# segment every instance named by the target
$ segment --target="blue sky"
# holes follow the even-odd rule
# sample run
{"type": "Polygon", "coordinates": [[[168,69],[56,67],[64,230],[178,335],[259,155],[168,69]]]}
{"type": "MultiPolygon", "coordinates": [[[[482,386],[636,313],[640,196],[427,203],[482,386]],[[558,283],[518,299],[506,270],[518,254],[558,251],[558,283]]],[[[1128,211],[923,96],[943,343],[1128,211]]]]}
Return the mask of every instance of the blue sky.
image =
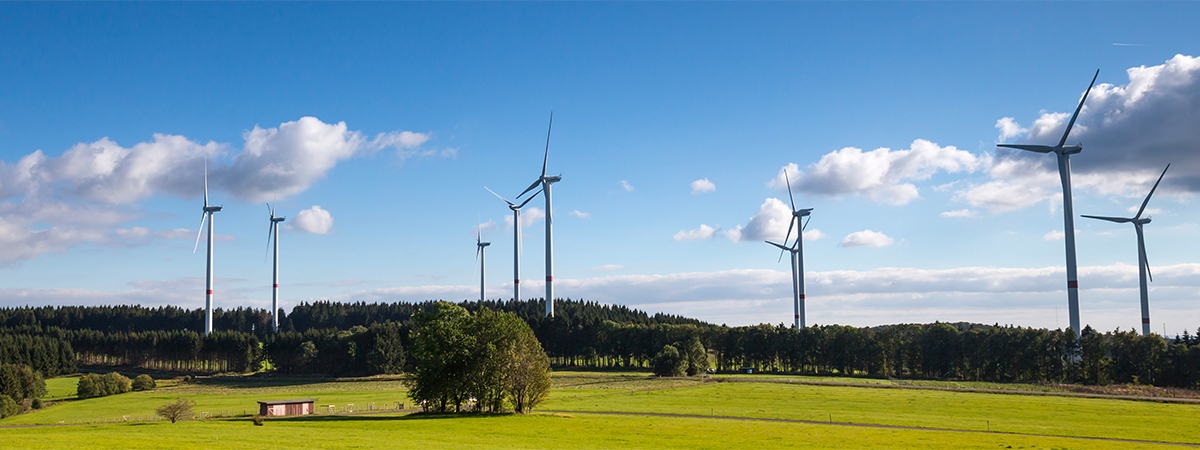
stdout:
{"type": "MultiPolygon", "coordinates": [[[[1101,74],[1070,141],[1085,144],[1075,159],[1075,210],[1079,214],[1129,215],[1167,162],[1174,163],[1154,199],[1146,246],[1156,278],[1150,298],[1154,331],[1200,327],[1200,272],[1194,195],[1199,189],[1200,38],[1191,26],[1200,6],[1186,3],[971,3],[629,3],[1,4],[0,17],[0,303],[8,305],[127,303],[203,306],[203,252],[190,252],[199,219],[202,160],[212,158],[213,200],[226,206],[217,216],[217,306],[266,306],[270,299],[264,200],[276,198],[291,227],[281,237],[283,305],[314,299],[398,301],[476,298],[474,228],[487,222],[489,298],[511,297],[512,233],[504,218],[510,211],[482,186],[513,197],[538,176],[549,113],[555,117],[548,171],[564,177],[555,187],[556,294],[691,316],[730,325],[786,322],[791,314],[788,264],[760,240],[777,235],[782,168],[790,167],[799,206],[815,208],[805,249],[809,323],[864,324],[969,320],[1043,327],[1066,326],[1060,190],[1051,157],[996,150],[999,141],[1053,142],[1096,68],[1101,74]],[[693,192],[692,182],[707,179],[715,190],[693,192]]],[[[1077,219],[1083,321],[1103,329],[1137,327],[1136,243],[1132,227],[1077,219]]],[[[527,298],[541,295],[543,230],[537,211],[528,210],[522,273],[527,298]]]]}

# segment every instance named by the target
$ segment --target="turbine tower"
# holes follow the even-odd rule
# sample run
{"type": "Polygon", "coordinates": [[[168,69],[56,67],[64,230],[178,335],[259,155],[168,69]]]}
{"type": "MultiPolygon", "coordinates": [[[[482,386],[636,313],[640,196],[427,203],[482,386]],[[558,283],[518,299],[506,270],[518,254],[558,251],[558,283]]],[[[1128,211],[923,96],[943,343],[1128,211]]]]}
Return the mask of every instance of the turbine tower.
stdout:
{"type": "Polygon", "coordinates": [[[553,257],[552,210],[551,187],[553,183],[561,181],[561,176],[546,176],[550,135],[553,117],[551,113],[550,123],[548,129],[545,153],[541,176],[523,192],[517,196],[518,200],[527,193],[541,184],[546,204],[545,217],[545,234],[546,244],[545,248],[546,256],[546,294],[545,298],[546,304],[546,317],[554,317],[553,276],[553,257]]]}
{"type": "Polygon", "coordinates": [[[202,219],[193,253],[198,249],[198,244],[200,237],[204,230],[206,221],[208,224],[207,247],[206,284],[206,309],[204,331],[206,335],[212,333],[213,329],[213,249],[214,243],[213,218],[213,214],[222,210],[222,206],[209,206],[208,202],[207,183],[207,160],[205,160],[204,177],[204,199],[202,219]]]}
{"type": "Polygon", "coordinates": [[[520,291],[520,267],[521,243],[521,218],[520,220],[521,209],[530,201],[537,196],[540,191],[536,192],[519,205],[513,203],[495,193],[485,186],[486,189],[505,202],[514,214],[514,294],[513,299],[518,302],[521,298],[520,291]]]}
{"type": "Polygon", "coordinates": [[[1078,337],[1081,332],[1079,312],[1078,285],[1072,199],[1071,188],[1069,155],[1082,152],[1082,144],[1068,146],[1064,145],[1075,122],[1098,75],[1098,69],[1089,87],[1084,93],[1057,146],[1013,144],[997,144],[998,147],[1005,147],[1041,153],[1052,153],[1056,154],[1063,191],[1064,221],[1068,302],[1070,321],[1070,325],[1078,337]]]}
{"type": "Polygon", "coordinates": [[[770,244],[781,249],[780,260],[784,252],[790,252],[792,265],[792,282],[794,294],[794,310],[795,316],[794,329],[800,329],[806,327],[806,316],[804,303],[805,299],[805,291],[803,273],[803,256],[802,233],[807,224],[806,220],[799,228],[797,239],[791,247],[786,246],[793,226],[800,222],[802,218],[810,215],[812,208],[796,209],[790,186],[790,182],[786,170],[784,172],[789,194],[789,198],[791,202],[792,216],[789,221],[789,228],[783,244],[765,241],[770,244]]]}
{"type": "Polygon", "coordinates": [[[274,205],[267,205],[269,210],[270,218],[268,241],[268,250],[274,248],[273,268],[272,309],[271,313],[272,321],[272,332],[278,332],[278,292],[279,288],[278,277],[279,272],[278,267],[279,258],[278,245],[278,239],[279,233],[277,232],[278,224],[284,221],[285,217],[279,216],[275,216],[275,209],[274,205]]]}
{"type": "Polygon", "coordinates": [[[489,246],[491,242],[483,242],[481,239],[482,228],[481,225],[478,229],[477,244],[477,261],[480,266],[480,302],[482,303],[485,299],[485,274],[486,270],[485,253],[485,247],[489,246]]]}
{"type": "Polygon", "coordinates": [[[1144,200],[1136,215],[1132,218],[1128,218],[1082,215],[1082,217],[1104,220],[1117,223],[1132,223],[1135,227],[1138,241],[1139,263],[1140,295],[1143,335],[1150,335],[1150,319],[1148,301],[1148,294],[1147,275],[1152,281],[1144,244],[1143,231],[1143,225],[1151,223],[1151,217],[1141,217],[1150,199],[1170,165],[1169,163],[1144,200]]]}

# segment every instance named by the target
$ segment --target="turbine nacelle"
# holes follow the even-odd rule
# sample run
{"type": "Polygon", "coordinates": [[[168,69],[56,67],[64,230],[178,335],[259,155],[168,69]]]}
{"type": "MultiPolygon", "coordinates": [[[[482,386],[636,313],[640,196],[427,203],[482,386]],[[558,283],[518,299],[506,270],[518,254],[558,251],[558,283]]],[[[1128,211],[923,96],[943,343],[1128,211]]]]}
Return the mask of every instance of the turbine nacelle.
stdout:
{"type": "Polygon", "coordinates": [[[553,183],[561,181],[561,176],[543,176],[541,181],[548,183],[553,183]]]}
{"type": "Polygon", "coordinates": [[[808,216],[810,215],[813,208],[805,208],[807,209],[797,210],[792,212],[793,217],[803,217],[808,216]]]}
{"type": "Polygon", "coordinates": [[[205,206],[207,207],[203,207],[203,211],[206,212],[217,212],[221,211],[223,207],[221,206],[205,206]]]}
{"type": "Polygon", "coordinates": [[[278,217],[273,217],[270,219],[271,221],[276,223],[285,221],[286,218],[282,216],[278,217]]]}

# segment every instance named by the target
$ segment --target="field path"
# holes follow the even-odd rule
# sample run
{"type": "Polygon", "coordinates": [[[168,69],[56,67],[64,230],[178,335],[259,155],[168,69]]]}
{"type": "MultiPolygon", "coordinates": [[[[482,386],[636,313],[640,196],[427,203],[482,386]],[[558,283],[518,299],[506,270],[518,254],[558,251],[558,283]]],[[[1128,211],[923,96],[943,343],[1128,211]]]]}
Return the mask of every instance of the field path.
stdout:
{"type": "Polygon", "coordinates": [[[625,376],[583,375],[572,374],[561,376],[563,378],[616,378],[623,377],[636,378],[693,380],[711,382],[796,384],[801,385],[875,388],[884,389],[907,389],[983,393],[1019,395],[1048,396],[1111,399],[1171,403],[1200,404],[1200,399],[1194,398],[1172,397],[1158,397],[1131,395],[1097,394],[1089,393],[1016,390],[954,387],[901,385],[868,383],[857,383],[799,380],[773,379],[760,379],[741,377],[704,378],[694,377],[659,377],[647,376],[643,377],[625,376]]]}
{"type": "Polygon", "coordinates": [[[1091,440],[1124,443],[1130,443],[1179,446],[1190,447],[1200,447],[1200,444],[1172,442],[1093,437],[1037,434],[1009,432],[935,428],[841,422],[788,419],[757,418],[747,417],[660,413],[604,411],[574,411],[552,410],[538,410],[542,412],[560,414],[585,414],[608,415],[665,417],[735,420],[792,423],[803,424],[873,428],[907,430],[973,433],[1014,435],[1019,436],[1091,440]]]}

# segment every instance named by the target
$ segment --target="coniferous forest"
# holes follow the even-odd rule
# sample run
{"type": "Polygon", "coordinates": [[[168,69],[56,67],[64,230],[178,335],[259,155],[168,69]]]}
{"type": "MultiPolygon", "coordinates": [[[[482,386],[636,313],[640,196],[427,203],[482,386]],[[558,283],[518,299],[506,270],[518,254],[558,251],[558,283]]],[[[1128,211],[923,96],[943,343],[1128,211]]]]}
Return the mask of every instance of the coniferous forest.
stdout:
{"type": "MultiPolygon", "coordinates": [[[[1078,340],[1070,331],[959,323],[906,324],[865,327],[818,325],[796,331],[782,324],[732,327],[671,315],[651,315],[628,307],[559,299],[555,318],[545,318],[542,300],[512,302],[463,302],[458,305],[473,313],[483,309],[512,313],[528,324],[555,367],[649,368],[666,344],[679,348],[696,337],[707,351],[714,369],[726,371],[752,366],[760,371],[908,378],[1011,382],[1058,382],[1092,384],[1130,383],[1200,389],[1200,337],[1186,334],[1169,339],[1119,330],[1101,332],[1087,327],[1078,340]]],[[[270,311],[258,309],[214,310],[214,323],[219,331],[207,336],[199,333],[204,311],[167,307],[152,308],[132,306],[0,308],[0,364],[26,365],[48,377],[87,367],[121,366],[178,372],[246,372],[267,369],[280,373],[349,376],[409,372],[415,362],[410,352],[416,315],[435,306],[437,302],[380,304],[317,302],[299,304],[288,315],[280,314],[280,333],[270,333],[270,311]]]]}

